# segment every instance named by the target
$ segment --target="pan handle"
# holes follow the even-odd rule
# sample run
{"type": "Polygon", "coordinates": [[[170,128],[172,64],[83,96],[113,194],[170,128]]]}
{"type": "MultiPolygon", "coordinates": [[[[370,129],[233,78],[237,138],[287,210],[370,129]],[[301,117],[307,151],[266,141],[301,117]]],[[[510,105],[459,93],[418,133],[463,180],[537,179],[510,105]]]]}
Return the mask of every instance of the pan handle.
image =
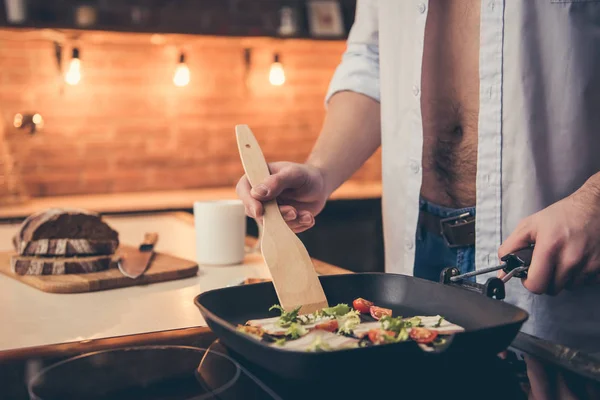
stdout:
{"type": "Polygon", "coordinates": [[[497,267],[487,268],[477,272],[472,272],[461,275],[459,270],[455,267],[450,267],[443,270],[440,275],[440,282],[444,284],[454,285],[469,290],[478,292],[492,298],[500,300],[505,299],[505,284],[511,277],[522,278],[527,278],[528,269],[532,259],[535,244],[531,244],[528,246],[517,250],[502,257],[501,260],[504,263],[497,267]],[[484,273],[492,272],[499,269],[503,269],[507,274],[504,278],[489,278],[484,285],[480,284],[466,280],[466,278],[484,273]]]}
{"type": "Polygon", "coordinates": [[[532,244],[527,247],[522,248],[512,253],[510,253],[502,257],[501,260],[507,265],[503,268],[505,272],[509,273],[515,270],[519,269],[520,270],[512,275],[517,278],[527,278],[528,269],[531,263],[534,249],[534,244],[532,244]]]}
{"type": "Polygon", "coordinates": [[[476,292],[497,300],[503,300],[505,297],[505,286],[503,281],[498,278],[489,278],[485,284],[481,284],[465,280],[464,279],[454,282],[450,278],[454,276],[458,276],[461,272],[455,267],[450,267],[443,270],[440,277],[440,282],[443,284],[455,286],[459,287],[463,289],[476,292]]]}

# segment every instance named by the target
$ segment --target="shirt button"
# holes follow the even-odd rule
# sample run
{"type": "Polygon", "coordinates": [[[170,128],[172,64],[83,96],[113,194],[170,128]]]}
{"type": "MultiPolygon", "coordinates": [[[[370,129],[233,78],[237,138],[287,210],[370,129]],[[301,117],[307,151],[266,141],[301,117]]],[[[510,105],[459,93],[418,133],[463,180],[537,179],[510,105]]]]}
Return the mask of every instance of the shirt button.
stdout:
{"type": "Polygon", "coordinates": [[[425,4],[423,3],[419,3],[418,8],[419,13],[423,14],[425,12],[426,8],[425,4]]]}
{"type": "Polygon", "coordinates": [[[416,85],[414,86],[413,87],[413,93],[415,97],[419,95],[420,91],[418,87],[416,85]]]}
{"type": "Polygon", "coordinates": [[[419,164],[415,161],[410,161],[410,170],[415,174],[419,172],[420,168],[419,164]]]}

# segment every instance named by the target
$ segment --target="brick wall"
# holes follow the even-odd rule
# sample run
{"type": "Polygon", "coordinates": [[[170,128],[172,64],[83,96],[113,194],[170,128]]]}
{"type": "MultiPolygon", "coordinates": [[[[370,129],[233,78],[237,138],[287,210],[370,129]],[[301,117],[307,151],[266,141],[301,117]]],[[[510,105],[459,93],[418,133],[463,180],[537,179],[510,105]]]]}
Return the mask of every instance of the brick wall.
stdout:
{"type": "MultiPolygon", "coordinates": [[[[261,38],[223,38],[115,33],[87,32],[75,39],[63,35],[63,69],[67,65],[72,46],[75,42],[81,51],[82,81],[76,86],[67,86],[58,74],[52,39],[55,33],[44,31],[23,32],[4,30],[0,32],[0,111],[6,121],[12,121],[14,113],[37,112],[44,117],[44,130],[32,136],[10,126],[5,139],[20,168],[22,182],[30,195],[36,196],[195,188],[233,185],[242,173],[234,135],[234,124],[246,123],[254,130],[268,161],[281,160],[303,161],[319,132],[324,115],[323,99],[328,83],[344,49],[344,42],[280,41],[261,38]],[[180,49],[185,51],[191,74],[191,84],[181,88],[173,85],[172,78],[180,49]],[[276,88],[268,83],[268,71],[274,52],[280,52],[287,79],[285,85],[276,88]],[[243,48],[252,48],[252,64],[247,76],[243,56],[243,48]]],[[[380,161],[378,153],[354,176],[354,180],[380,180],[380,161]]]]}

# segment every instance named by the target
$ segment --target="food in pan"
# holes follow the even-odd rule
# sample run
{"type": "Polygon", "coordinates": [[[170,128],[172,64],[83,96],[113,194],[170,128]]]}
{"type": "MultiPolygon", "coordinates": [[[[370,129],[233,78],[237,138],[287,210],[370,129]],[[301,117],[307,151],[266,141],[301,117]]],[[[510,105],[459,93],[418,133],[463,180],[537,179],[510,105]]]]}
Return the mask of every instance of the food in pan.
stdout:
{"type": "Polygon", "coordinates": [[[310,314],[299,315],[299,307],[288,312],[278,305],[272,306],[269,311],[278,310],[281,314],[277,317],[247,321],[245,325],[238,325],[238,330],[266,343],[286,349],[300,351],[328,351],[410,341],[415,341],[423,350],[432,351],[437,346],[443,345],[450,335],[465,330],[460,326],[455,324],[438,315],[405,317],[392,315],[392,310],[379,306],[368,300],[357,298],[352,303],[352,307],[344,303],[322,309],[310,314]]]}

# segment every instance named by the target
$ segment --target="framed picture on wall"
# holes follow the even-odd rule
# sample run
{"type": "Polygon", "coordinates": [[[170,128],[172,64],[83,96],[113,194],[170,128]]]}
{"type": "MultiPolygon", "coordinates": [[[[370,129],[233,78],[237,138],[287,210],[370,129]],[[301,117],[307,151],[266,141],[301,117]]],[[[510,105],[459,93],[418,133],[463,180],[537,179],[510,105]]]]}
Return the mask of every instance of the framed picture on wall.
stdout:
{"type": "Polygon", "coordinates": [[[308,23],[311,36],[316,37],[329,37],[333,38],[342,37],[346,34],[340,4],[337,0],[311,0],[307,2],[308,14],[308,23]]]}

